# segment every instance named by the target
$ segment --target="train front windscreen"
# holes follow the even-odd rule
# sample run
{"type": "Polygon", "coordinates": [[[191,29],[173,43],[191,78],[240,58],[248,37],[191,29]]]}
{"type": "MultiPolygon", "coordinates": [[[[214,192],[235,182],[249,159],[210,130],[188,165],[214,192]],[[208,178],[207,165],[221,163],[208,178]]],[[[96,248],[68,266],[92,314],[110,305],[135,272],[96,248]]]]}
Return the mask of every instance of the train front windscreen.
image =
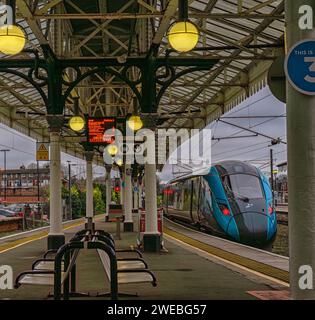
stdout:
{"type": "Polygon", "coordinates": [[[226,175],[222,177],[222,181],[225,188],[229,196],[232,198],[238,199],[247,202],[254,199],[264,199],[264,196],[262,188],[261,183],[258,177],[252,175],[242,174],[234,174],[232,175],[226,175]]]}
{"type": "Polygon", "coordinates": [[[260,179],[257,176],[245,174],[234,174],[230,175],[226,175],[221,178],[228,197],[229,203],[233,213],[233,216],[239,231],[240,239],[242,242],[259,244],[264,242],[267,238],[268,230],[268,219],[266,202],[264,193],[260,179]]]}

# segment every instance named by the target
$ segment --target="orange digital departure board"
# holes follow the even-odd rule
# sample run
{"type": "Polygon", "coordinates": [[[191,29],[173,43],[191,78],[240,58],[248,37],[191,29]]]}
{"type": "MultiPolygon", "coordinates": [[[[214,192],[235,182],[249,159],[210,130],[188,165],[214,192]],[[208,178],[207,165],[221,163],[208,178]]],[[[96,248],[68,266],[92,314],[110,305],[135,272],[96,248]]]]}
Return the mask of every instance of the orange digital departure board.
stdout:
{"type": "Polygon", "coordinates": [[[116,119],[114,118],[109,117],[105,117],[103,118],[87,118],[87,139],[89,143],[94,144],[109,144],[113,142],[114,140],[115,131],[116,123],[116,119]],[[106,131],[110,131],[108,132],[105,134],[106,131]]]}

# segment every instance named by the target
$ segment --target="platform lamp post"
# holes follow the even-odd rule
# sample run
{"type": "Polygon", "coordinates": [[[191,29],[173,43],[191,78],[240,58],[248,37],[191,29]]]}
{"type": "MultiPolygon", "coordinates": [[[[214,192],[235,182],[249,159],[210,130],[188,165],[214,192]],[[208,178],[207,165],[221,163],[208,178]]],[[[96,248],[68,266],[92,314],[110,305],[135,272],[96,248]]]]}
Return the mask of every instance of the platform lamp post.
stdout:
{"type": "Polygon", "coordinates": [[[73,166],[77,166],[77,164],[71,163],[72,162],[68,160],[67,162],[68,164],[68,184],[69,200],[69,217],[67,217],[71,220],[73,219],[72,210],[72,200],[71,189],[72,185],[71,180],[72,179],[71,172],[71,167],[73,166]]]}
{"type": "Polygon", "coordinates": [[[40,209],[40,179],[39,166],[39,162],[37,159],[36,163],[37,177],[37,214],[39,218],[40,215],[41,220],[41,225],[43,225],[43,214],[41,213],[41,216],[40,213],[41,210],[40,209]]]}
{"type": "Polygon", "coordinates": [[[5,207],[7,204],[7,179],[6,168],[7,152],[11,151],[8,149],[1,149],[0,152],[3,152],[4,156],[4,176],[3,174],[4,178],[4,197],[5,207]]]}
{"type": "Polygon", "coordinates": [[[275,202],[274,197],[275,196],[274,189],[274,172],[273,174],[274,168],[273,151],[272,147],[270,150],[270,180],[272,195],[273,206],[275,202]]]}
{"type": "Polygon", "coordinates": [[[109,206],[111,202],[112,198],[111,193],[111,173],[112,165],[108,164],[105,164],[106,175],[105,184],[105,194],[106,198],[105,201],[106,205],[105,214],[105,220],[108,221],[109,219],[109,206]]]}
{"type": "Polygon", "coordinates": [[[69,195],[68,198],[69,204],[68,202],[69,217],[71,221],[72,219],[72,206],[71,189],[71,161],[68,160],[67,162],[68,164],[68,191],[69,195]]]}

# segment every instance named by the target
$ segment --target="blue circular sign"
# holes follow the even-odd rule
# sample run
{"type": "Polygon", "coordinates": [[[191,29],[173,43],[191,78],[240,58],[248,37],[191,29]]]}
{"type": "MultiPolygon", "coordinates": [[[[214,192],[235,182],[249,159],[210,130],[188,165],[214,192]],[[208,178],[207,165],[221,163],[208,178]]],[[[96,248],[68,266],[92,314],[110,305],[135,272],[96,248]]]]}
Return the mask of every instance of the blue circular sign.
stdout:
{"type": "Polygon", "coordinates": [[[298,91],[304,94],[309,95],[315,95],[315,40],[310,39],[306,39],[295,44],[290,50],[286,58],[285,65],[285,72],[288,80],[291,85],[298,91]]]}

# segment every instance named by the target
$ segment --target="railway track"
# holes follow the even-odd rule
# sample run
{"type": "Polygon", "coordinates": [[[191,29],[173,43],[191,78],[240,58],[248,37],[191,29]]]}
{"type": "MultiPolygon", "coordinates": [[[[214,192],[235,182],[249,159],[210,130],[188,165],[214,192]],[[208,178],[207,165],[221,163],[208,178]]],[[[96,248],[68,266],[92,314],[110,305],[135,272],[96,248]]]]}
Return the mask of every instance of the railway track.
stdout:
{"type": "Polygon", "coordinates": [[[282,210],[279,208],[277,208],[277,220],[278,224],[279,224],[283,225],[288,226],[288,212],[286,207],[286,210],[282,210]]]}

